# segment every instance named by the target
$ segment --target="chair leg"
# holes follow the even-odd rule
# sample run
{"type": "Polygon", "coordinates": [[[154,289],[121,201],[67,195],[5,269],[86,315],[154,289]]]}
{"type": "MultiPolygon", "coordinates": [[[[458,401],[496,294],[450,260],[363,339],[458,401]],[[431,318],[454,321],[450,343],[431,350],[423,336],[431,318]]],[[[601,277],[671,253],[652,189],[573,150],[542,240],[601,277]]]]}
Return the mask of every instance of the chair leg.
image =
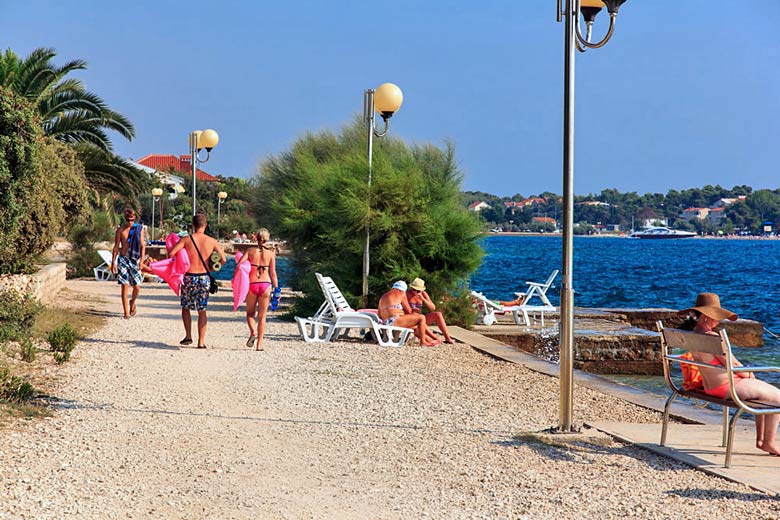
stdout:
{"type": "Polygon", "coordinates": [[[325,342],[330,341],[334,331],[332,324],[315,321],[297,317],[295,318],[304,341],[308,343],[315,342],[325,342]]]}
{"type": "Polygon", "coordinates": [[[722,440],[721,447],[726,447],[727,443],[727,436],[729,420],[729,409],[727,406],[723,406],[722,427],[722,440]]]}
{"type": "Polygon", "coordinates": [[[728,435],[724,468],[729,468],[731,464],[731,459],[733,443],[734,433],[735,428],[737,420],[742,413],[742,408],[737,408],[731,419],[729,423],[728,435]]]}
{"type": "Polygon", "coordinates": [[[662,426],[661,439],[659,445],[663,447],[666,443],[667,432],[669,415],[669,411],[672,404],[678,395],[677,392],[673,392],[670,396],[666,401],[664,408],[662,426]]]}

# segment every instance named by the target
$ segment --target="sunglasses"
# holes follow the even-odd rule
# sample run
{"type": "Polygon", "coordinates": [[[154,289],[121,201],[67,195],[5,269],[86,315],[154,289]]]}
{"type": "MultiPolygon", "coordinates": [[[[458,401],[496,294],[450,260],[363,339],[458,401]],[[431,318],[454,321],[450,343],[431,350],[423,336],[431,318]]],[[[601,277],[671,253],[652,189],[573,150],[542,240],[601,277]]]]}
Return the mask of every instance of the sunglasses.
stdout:
{"type": "Polygon", "coordinates": [[[416,289],[412,289],[413,292],[417,293],[421,293],[423,291],[416,289]]]}

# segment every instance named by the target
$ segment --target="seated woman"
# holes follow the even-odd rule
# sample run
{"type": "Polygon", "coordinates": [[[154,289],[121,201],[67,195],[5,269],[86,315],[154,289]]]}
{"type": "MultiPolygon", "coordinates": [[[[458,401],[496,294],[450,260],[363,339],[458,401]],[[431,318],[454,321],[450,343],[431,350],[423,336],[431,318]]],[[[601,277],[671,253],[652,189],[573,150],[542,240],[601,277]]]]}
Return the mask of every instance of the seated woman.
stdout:
{"type": "MultiPolygon", "coordinates": [[[[733,321],[737,319],[737,314],[720,307],[719,295],[712,293],[701,293],[697,296],[695,306],[678,312],[681,314],[687,314],[695,320],[694,332],[711,335],[718,334],[712,330],[722,321],[728,319],[733,321]]],[[[780,389],[766,382],[756,379],[753,373],[744,372],[735,374],[734,388],[738,396],[744,400],[756,400],[780,406],[780,389]]],[[[775,440],[780,415],[773,414],[769,415],[756,415],[756,447],[773,455],[780,456],[780,447],[775,440]]],[[[728,376],[724,370],[714,368],[700,367],[705,393],[722,399],[728,396],[729,388],[728,376]]],[[[697,352],[691,352],[696,361],[716,366],[725,366],[726,361],[723,356],[697,352]]],[[[735,357],[732,361],[734,366],[743,366],[735,357]]]]}
{"type": "MultiPolygon", "coordinates": [[[[424,314],[426,321],[426,325],[436,325],[443,335],[445,339],[445,343],[452,344],[453,342],[448,332],[445,321],[441,312],[436,311],[436,306],[425,290],[425,282],[420,278],[416,278],[410,285],[406,294],[409,305],[413,313],[423,314],[423,305],[431,312],[424,314]]],[[[438,339],[429,329],[429,336],[433,341],[438,339]]]]}
{"type": "Polygon", "coordinates": [[[425,317],[420,314],[412,313],[406,296],[407,284],[403,281],[398,281],[393,284],[392,289],[381,296],[378,305],[378,315],[384,324],[400,327],[415,329],[415,334],[419,339],[422,346],[434,347],[440,343],[429,340],[425,317]]]}

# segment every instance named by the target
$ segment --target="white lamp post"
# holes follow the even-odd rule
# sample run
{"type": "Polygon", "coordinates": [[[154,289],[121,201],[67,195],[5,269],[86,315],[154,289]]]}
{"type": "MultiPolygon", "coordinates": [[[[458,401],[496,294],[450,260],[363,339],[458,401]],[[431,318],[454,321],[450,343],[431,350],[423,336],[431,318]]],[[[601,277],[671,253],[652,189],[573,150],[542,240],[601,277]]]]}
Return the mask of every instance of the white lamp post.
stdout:
{"type": "Polygon", "coordinates": [[[193,196],[193,216],[197,214],[196,186],[197,162],[206,163],[210,157],[210,151],[218,144],[219,137],[216,131],[209,129],[203,131],[197,130],[190,133],[189,138],[192,174],[193,196]],[[199,159],[198,155],[201,149],[206,149],[207,154],[205,159],[199,159]]]}
{"type": "Polygon", "coordinates": [[[363,260],[362,293],[361,304],[364,308],[367,304],[369,263],[370,225],[371,193],[373,136],[382,137],[387,133],[389,126],[389,120],[400,107],[403,101],[403,95],[401,90],[397,85],[390,83],[385,83],[374,89],[364,90],[364,119],[368,125],[368,144],[367,148],[368,160],[368,194],[367,201],[369,210],[366,221],[366,230],[363,260]],[[382,131],[377,130],[375,126],[375,112],[379,112],[384,122],[384,127],[382,131]]]}
{"type": "Polygon", "coordinates": [[[227,193],[223,191],[217,193],[218,201],[218,224],[221,223],[221,205],[227,197],[227,193]]]}
{"type": "Polygon", "coordinates": [[[152,213],[152,221],[151,240],[155,240],[155,203],[159,201],[163,192],[161,188],[155,188],[151,190],[152,196],[152,200],[153,204],[152,213]]]}
{"type": "Polygon", "coordinates": [[[564,89],[563,178],[563,207],[562,224],[563,228],[562,281],[560,304],[560,405],[558,431],[569,432],[573,430],[573,287],[572,280],[573,258],[573,188],[574,166],[574,129],[575,49],[598,48],[606,44],[613,34],[615,22],[619,7],[627,0],[557,0],[557,21],[565,20],[564,89]],[[596,44],[590,42],[592,24],[597,13],[606,5],[610,18],[608,31],[604,38],[596,44]],[[582,37],[578,12],[582,14],[586,24],[586,36],[582,37]]]}

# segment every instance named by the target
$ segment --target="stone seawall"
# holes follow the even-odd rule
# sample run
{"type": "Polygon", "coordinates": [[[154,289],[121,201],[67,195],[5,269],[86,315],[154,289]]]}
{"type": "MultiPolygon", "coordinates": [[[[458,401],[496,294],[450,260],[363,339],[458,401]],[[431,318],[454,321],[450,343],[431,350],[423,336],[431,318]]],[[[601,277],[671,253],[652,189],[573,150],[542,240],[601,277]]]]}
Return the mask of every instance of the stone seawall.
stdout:
{"type": "Polygon", "coordinates": [[[37,273],[30,275],[0,275],[0,293],[7,291],[12,291],[23,295],[27,294],[32,295],[35,300],[45,305],[52,303],[56,297],[57,293],[65,286],[66,276],[66,263],[52,263],[41,268],[37,273]]]}

